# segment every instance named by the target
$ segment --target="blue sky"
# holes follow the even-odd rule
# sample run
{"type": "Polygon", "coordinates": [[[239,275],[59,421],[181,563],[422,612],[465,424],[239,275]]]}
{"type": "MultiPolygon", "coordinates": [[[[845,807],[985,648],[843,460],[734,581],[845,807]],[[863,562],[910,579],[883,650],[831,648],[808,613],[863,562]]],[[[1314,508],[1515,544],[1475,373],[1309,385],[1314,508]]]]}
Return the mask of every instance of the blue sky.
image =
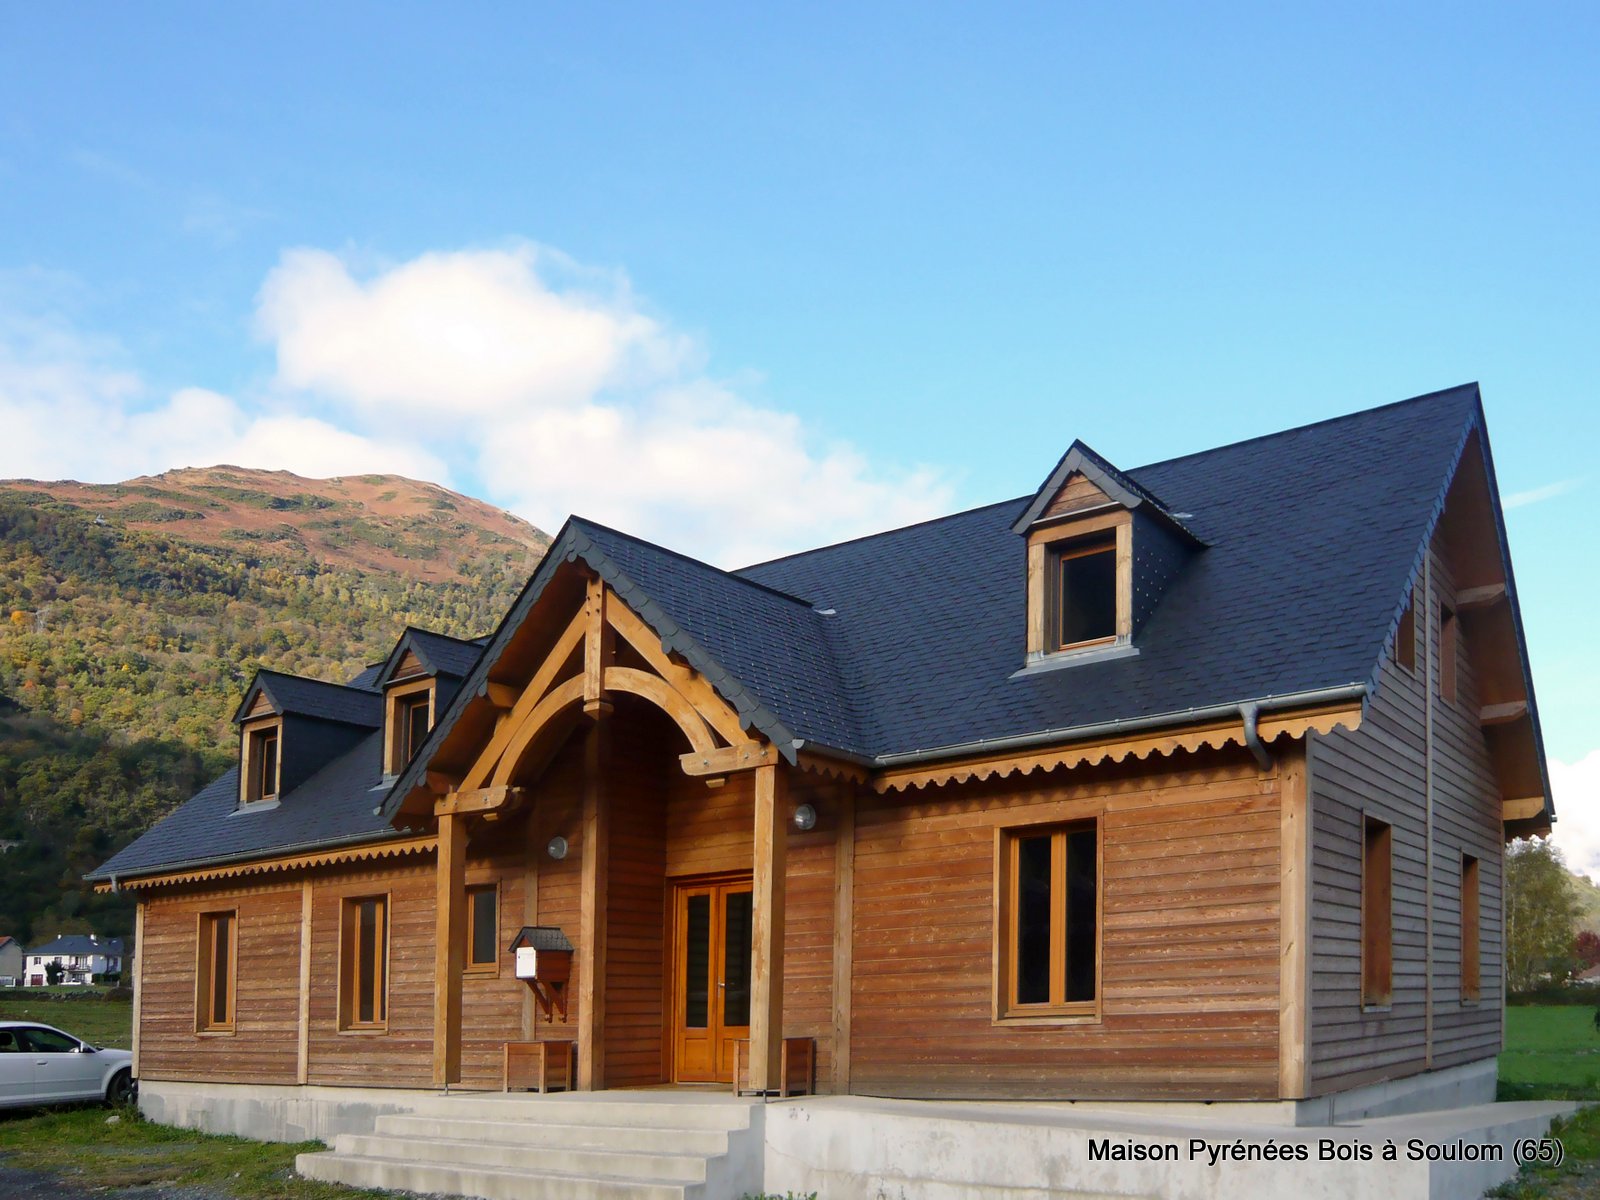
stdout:
{"type": "MultiPolygon", "coordinates": [[[[1508,518],[1549,747],[1573,802],[1600,784],[1592,599],[1600,354],[1600,13],[1591,6],[1090,6],[435,6],[403,4],[60,6],[0,4],[0,474],[112,479],[223,458],[317,474],[389,469],[435,477],[553,527],[570,508],[619,521],[725,563],[1026,492],[1075,436],[1127,467],[1477,378],[1483,385],[1508,518]],[[729,499],[755,486],[770,498],[729,523],[729,499]]],[[[1600,869],[1600,820],[1580,852],[1600,869]]]]}

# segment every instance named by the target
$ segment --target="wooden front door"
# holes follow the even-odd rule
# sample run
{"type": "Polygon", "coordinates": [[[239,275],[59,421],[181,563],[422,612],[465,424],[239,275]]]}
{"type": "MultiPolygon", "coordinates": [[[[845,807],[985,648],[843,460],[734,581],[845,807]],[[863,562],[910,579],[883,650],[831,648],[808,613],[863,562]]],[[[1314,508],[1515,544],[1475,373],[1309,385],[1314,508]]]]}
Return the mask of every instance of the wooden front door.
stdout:
{"type": "Polygon", "coordinates": [[[752,918],[752,883],[747,879],[677,885],[674,909],[674,1080],[678,1082],[731,1082],[734,1065],[733,1042],[748,1038],[751,996],[752,918]]]}

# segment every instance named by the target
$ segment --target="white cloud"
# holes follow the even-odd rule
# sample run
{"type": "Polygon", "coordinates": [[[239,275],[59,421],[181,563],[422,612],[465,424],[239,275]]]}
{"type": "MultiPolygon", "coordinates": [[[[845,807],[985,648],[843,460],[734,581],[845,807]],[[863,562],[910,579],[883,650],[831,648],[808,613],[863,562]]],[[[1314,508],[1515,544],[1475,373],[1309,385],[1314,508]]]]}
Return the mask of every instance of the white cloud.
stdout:
{"type": "Polygon", "coordinates": [[[696,345],[642,310],[623,277],[588,271],[544,248],[521,245],[508,249],[433,253],[359,277],[347,261],[321,250],[287,252],[262,289],[256,327],[276,345],[280,386],[334,405],[370,429],[418,426],[439,451],[476,471],[492,497],[548,530],[575,511],[726,565],[925,518],[947,509],[953,493],[948,481],[929,469],[881,470],[849,445],[821,445],[798,415],[762,408],[704,372],[696,345]]]}
{"type": "Polygon", "coordinates": [[[1582,478],[1572,478],[1513,493],[1505,497],[1503,504],[1504,509],[1514,509],[1533,504],[1565,494],[1577,489],[1584,482],[1582,478]]]}
{"type": "Polygon", "coordinates": [[[1550,758],[1548,765],[1557,818],[1551,839],[1562,851],[1570,867],[1600,881],[1600,749],[1596,749],[1572,765],[1550,758]]]}

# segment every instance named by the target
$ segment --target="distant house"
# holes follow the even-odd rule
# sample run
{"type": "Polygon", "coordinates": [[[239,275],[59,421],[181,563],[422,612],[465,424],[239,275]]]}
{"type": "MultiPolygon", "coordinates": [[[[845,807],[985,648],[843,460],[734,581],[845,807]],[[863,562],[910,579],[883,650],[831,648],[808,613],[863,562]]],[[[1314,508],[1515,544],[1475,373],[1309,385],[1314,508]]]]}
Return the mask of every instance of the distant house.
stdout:
{"type": "Polygon", "coordinates": [[[23,974],[23,948],[15,939],[7,935],[0,935],[0,986],[14,986],[23,974]]]}
{"type": "Polygon", "coordinates": [[[122,939],[100,939],[96,934],[84,935],[61,935],[51,942],[27,951],[24,972],[27,986],[46,986],[49,982],[48,964],[54,962],[62,966],[61,983],[71,985],[90,984],[95,976],[121,973],[124,948],[122,939]]]}
{"type": "MultiPolygon", "coordinates": [[[[511,1042],[575,1043],[578,1090],[714,1082],[779,1093],[790,1053],[814,1066],[817,1091],[911,1098],[1299,1101],[1370,1087],[1446,1087],[1489,1102],[1502,1035],[1502,844],[1551,829],[1553,816],[1507,538],[1475,384],[1127,471],[1076,442],[1036,489],[999,504],[730,572],[574,516],[492,638],[469,642],[409,629],[385,660],[342,685],[261,671],[235,710],[238,763],[89,877],[138,897],[138,1074],[146,1103],[204,1084],[220,1102],[265,1084],[501,1088],[511,1042]],[[573,946],[570,964],[516,953],[525,924],[573,946]]],[[[1053,411],[1023,435],[1035,441],[1064,420],[1053,411]]]]}

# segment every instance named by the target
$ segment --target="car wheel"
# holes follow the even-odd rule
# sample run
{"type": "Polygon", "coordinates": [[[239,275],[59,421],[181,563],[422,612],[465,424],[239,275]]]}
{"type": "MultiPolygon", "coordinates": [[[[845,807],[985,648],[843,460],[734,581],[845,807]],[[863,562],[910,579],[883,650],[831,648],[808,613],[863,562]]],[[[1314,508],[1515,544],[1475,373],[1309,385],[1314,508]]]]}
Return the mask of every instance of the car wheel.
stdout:
{"type": "Polygon", "coordinates": [[[105,1100],[109,1105],[118,1106],[130,1103],[136,1095],[136,1087],[130,1070],[121,1070],[114,1075],[107,1088],[105,1100]]]}

